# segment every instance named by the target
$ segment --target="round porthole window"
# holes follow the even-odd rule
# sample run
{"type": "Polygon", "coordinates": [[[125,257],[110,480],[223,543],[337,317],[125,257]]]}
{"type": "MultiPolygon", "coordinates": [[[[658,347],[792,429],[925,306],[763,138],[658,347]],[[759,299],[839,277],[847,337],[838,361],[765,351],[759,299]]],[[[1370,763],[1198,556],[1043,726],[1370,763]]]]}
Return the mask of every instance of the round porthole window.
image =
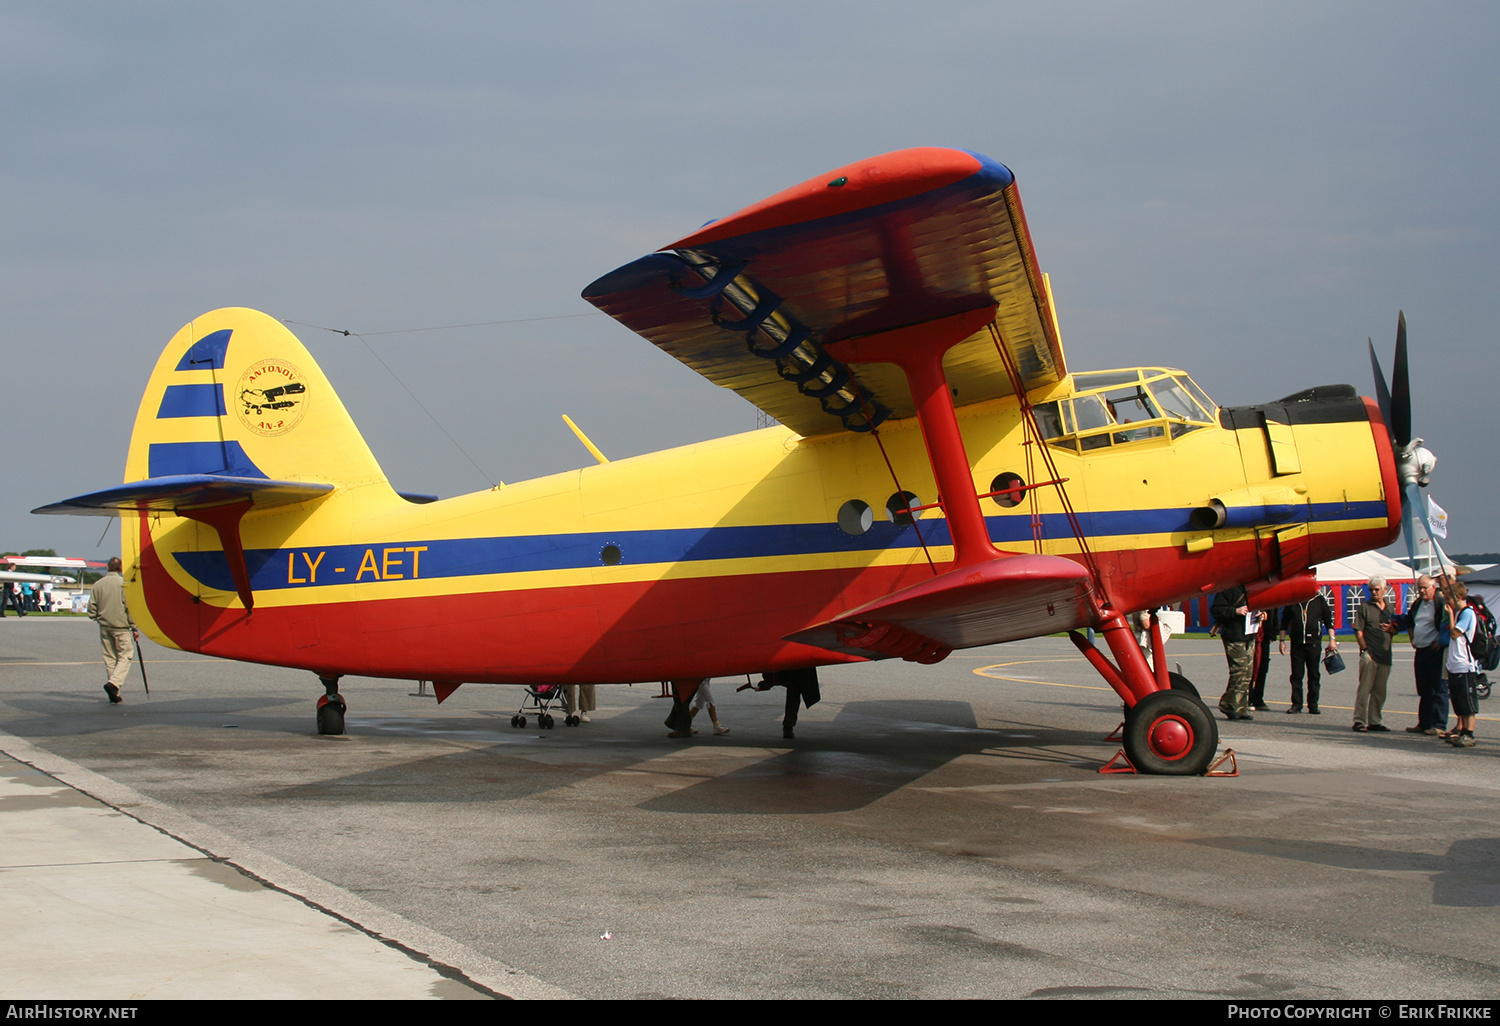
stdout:
{"type": "Polygon", "coordinates": [[[619,546],[612,544],[608,544],[602,548],[600,555],[601,560],[604,565],[611,566],[619,564],[622,559],[622,552],[619,546]]]}
{"type": "Polygon", "coordinates": [[[857,499],[852,499],[847,501],[840,507],[837,520],[839,528],[849,536],[858,536],[867,532],[873,524],[873,512],[869,504],[857,499]]]}
{"type": "Polygon", "coordinates": [[[921,505],[921,500],[913,493],[906,491],[900,491],[893,494],[887,501],[885,505],[885,510],[887,517],[892,523],[902,527],[912,524],[916,515],[906,511],[911,507],[921,505]]]}
{"type": "Polygon", "coordinates": [[[1025,482],[1020,476],[1012,472],[1005,472],[996,476],[991,483],[990,492],[1000,493],[991,496],[1000,507],[1011,508],[1019,505],[1024,495],[1025,482]]]}

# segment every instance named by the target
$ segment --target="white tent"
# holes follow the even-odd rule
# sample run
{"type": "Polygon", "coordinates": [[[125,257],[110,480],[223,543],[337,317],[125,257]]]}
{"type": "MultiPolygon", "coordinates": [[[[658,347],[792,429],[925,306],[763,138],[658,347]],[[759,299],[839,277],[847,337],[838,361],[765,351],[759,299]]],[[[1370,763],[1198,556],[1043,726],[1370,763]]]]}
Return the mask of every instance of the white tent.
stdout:
{"type": "Polygon", "coordinates": [[[1409,567],[1376,551],[1370,551],[1317,565],[1314,569],[1325,596],[1333,608],[1336,628],[1347,629],[1353,611],[1368,598],[1368,579],[1374,576],[1383,576],[1394,599],[1393,612],[1402,613],[1415,596],[1414,585],[1416,575],[1409,567]]]}
{"type": "MultiPolygon", "coordinates": [[[[1319,564],[1313,568],[1333,611],[1336,628],[1347,631],[1351,613],[1367,598],[1368,579],[1377,575],[1385,578],[1394,597],[1394,612],[1403,612],[1415,594],[1414,588],[1415,574],[1405,565],[1374,550],[1319,564]]],[[[1192,630],[1207,630],[1212,623],[1209,613],[1212,595],[1183,604],[1192,630]]]]}

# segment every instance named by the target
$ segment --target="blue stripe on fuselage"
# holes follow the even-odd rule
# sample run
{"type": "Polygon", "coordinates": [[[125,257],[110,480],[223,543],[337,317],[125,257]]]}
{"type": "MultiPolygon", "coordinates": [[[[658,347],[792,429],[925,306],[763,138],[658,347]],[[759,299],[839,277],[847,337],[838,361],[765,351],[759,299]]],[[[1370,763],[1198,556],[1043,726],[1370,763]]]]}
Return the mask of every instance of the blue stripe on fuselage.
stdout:
{"type": "MultiPolygon", "coordinates": [[[[952,544],[945,520],[919,521],[922,542],[914,529],[879,521],[866,534],[851,538],[833,524],[820,523],[400,541],[322,547],[245,550],[253,590],[261,591],[403,579],[429,579],[600,567],[606,545],[619,547],[621,564],[636,565],[851,552],[870,552],[952,544]]],[[[1080,524],[1089,539],[1189,531],[1189,509],[1105,511],[1079,514],[1080,524]]],[[[235,590],[221,551],[173,553],[184,570],[205,586],[226,591],[235,590]]],[[[1309,511],[1311,520],[1383,519],[1387,514],[1384,501],[1314,504],[1309,511]]],[[[1028,514],[987,517],[990,536],[999,545],[1030,546],[1032,539],[1028,514]]],[[[1065,515],[1048,514],[1042,516],[1043,539],[1072,538],[1065,515]]]]}

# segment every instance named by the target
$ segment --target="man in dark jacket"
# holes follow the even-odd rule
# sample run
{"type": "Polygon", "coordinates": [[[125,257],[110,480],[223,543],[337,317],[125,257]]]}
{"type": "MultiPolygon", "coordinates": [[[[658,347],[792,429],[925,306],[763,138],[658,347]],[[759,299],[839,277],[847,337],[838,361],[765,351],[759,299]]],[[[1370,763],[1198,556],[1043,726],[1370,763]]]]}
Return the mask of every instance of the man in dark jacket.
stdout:
{"type": "Polygon", "coordinates": [[[1319,714],[1320,676],[1320,662],[1325,634],[1327,638],[1326,652],[1336,652],[1337,648],[1332,611],[1323,595],[1319,593],[1306,602],[1284,606],[1280,620],[1280,652],[1287,655],[1290,642],[1291,674],[1291,706],[1287,711],[1290,715],[1303,711],[1303,677],[1305,672],[1307,683],[1307,709],[1310,714],[1319,714]]]}
{"type": "Polygon", "coordinates": [[[1431,577],[1423,573],[1416,580],[1417,597],[1405,615],[1398,618],[1395,630],[1409,632],[1414,650],[1414,672],[1418,701],[1418,720],[1415,726],[1406,728],[1407,732],[1436,736],[1446,729],[1449,716],[1449,697],[1448,684],[1443,673],[1451,633],[1444,628],[1446,611],[1444,598],[1431,577]]]}
{"type": "Polygon", "coordinates": [[[1211,606],[1211,615],[1219,626],[1229,668],[1229,678],[1226,690],[1219,700],[1219,708],[1228,721],[1252,720],[1248,702],[1252,671],[1253,634],[1246,634],[1246,619],[1249,612],[1246,589],[1241,585],[1216,594],[1211,606]]]}

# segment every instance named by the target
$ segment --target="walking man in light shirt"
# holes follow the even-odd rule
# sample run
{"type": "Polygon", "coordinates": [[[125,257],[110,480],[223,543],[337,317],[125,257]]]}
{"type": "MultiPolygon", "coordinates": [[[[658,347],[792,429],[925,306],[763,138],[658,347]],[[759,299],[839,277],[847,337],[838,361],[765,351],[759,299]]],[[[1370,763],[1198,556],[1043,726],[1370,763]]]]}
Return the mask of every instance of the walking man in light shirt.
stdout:
{"type": "Polygon", "coordinates": [[[121,703],[121,688],[127,676],[134,651],[135,626],[126,606],[122,573],[122,561],[118,556],[108,560],[107,574],[92,586],[87,615],[99,624],[104,663],[108,674],[104,688],[111,704],[121,703]]]}

